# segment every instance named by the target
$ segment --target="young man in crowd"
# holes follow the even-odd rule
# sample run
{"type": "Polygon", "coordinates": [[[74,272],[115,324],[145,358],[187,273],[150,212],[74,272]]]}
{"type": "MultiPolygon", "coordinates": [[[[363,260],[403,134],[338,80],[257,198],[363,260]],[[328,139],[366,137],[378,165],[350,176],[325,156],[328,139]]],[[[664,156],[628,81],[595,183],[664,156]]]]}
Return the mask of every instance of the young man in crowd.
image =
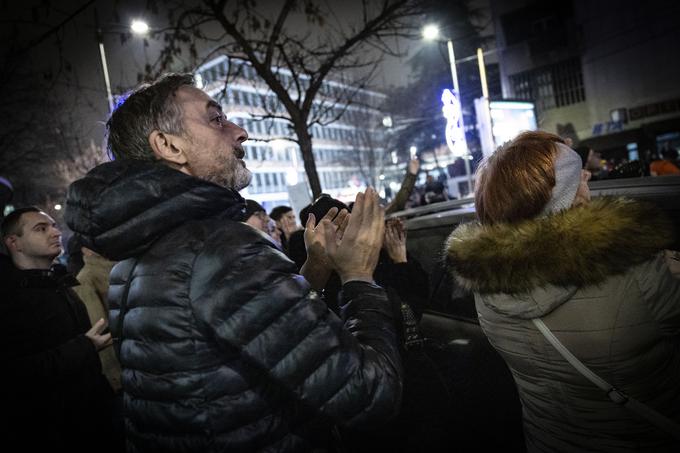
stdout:
{"type": "Polygon", "coordinates": [[[0,344],[3,359],[2,392],[4,441],[22,451],[57,450],[79,452],[88,450],[122,451],[122,439],[115,439],[112,429],[113,392],[102,372],[98,351],[111,346],[111,335],[103,332],[107,325],[102,318],[91,326],[85,307],[70,287],[79,284],[62,266],[53,264],[62,251],[61,234],[53,218],[33,206],[14,210],[2,221],[2,239],[10,256],[0,255],[0,274],[3,296],[0,305],[0,344]]]}

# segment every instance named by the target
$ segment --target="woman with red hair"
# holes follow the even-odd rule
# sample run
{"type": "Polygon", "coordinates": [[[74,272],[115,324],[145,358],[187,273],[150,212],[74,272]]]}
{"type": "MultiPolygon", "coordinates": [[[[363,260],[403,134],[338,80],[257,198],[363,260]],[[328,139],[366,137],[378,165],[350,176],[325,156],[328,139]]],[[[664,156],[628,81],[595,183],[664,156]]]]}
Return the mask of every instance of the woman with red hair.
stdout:
{"type": "Polygon", "coordinates": [[[680,422],[680,281],[672,276],[662,251],[672,243],[672,224],[654,207],[627,199],[602,197],[591,201],[588,185],[589,171],[583,170],[581,158],[557,136],[544,132],[524,132],[490,156],[478,170],[475,196],[478,222],[460,225],[447,240],[448,261],[458,282],[474,292],[480,324],[489,340],[509,366],[521,397],[527,448],[530,452],[620,451],[678,451],[678,440],[622,404],[617,404],[567,360],[539,326],[543,326],[586,367],[614,387],[672,421],[680,422]]]}

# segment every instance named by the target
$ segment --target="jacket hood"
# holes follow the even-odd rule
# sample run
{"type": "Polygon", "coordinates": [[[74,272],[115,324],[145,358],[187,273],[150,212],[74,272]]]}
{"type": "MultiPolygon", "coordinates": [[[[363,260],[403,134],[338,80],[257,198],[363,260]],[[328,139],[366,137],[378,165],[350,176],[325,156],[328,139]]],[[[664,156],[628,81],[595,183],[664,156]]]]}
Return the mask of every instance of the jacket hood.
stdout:
{"type": "Polygon", "coordinates": [[[622,198],[600,197],[587,204],[546,216],[512,224],[482,225],[478,223],[464,224],[455,229],[446,241],[447,261],[454,276],[462,286],[481,295],[485,304],[498,307],[506,305],[503,309],[528,317],[541,316],[568,300],[578,288],[603,282],[607,277],[623,273],[628,269],[649,259],[673,242],[673,226],[661,210],[649,204],[622,198]]]}
{"type": "Polygon", "coordinates": [[[83,178],[71,184],[68,191],[65,216],[66,222],[73,232],[81,237],[85,246],[112,260],[122,260],[139,254],[151,245],[155,240],[176,227],[189,221],[217,216],[242,221],[245,204],[244,199],[236,192],[185,174],[159,163],[128,160],[119,160],[97,166],[83,178]]]}

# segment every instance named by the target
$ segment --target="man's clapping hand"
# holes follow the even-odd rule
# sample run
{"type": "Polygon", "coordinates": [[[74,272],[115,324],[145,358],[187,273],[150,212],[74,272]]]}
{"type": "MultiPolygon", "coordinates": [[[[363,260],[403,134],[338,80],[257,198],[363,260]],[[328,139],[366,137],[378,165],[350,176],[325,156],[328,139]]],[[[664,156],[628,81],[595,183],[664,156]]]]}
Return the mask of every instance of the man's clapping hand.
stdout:
{"type": "Polygon", "coordinates": [[[378,196],[374,189],[368,188],[365,193],[358,193],[351,215],[342,235],[338,234],[340,229],[335,228],[328,219],[324,219],[320,222],[325,233],[325,244],[328,257],[333,267],[340,276],[342,283],[352,280],[373,281],[373,274],[378,261],[379,254],[384,235],[384,208],[380,206],[378,196]]]}

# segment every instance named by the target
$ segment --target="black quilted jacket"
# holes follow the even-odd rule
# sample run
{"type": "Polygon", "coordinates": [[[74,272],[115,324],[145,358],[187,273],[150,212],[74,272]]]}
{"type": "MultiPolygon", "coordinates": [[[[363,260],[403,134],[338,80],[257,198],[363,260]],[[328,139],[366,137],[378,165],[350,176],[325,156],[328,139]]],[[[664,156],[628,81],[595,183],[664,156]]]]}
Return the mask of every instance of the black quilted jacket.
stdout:
{"type": "Polygon", "coordinates": [[[398,410],[401,391],[401,368],[390,311],[383,289],[359,281],[344,285],[344,322],[329,311],[301,276],[295,274],[295,266],[263,234],[240,222],[244,205],[241,195],[157,164],[120,161],[101,165],[69,188],[66,216],[68,224],[90,247],[113,260],[123,260],[113,269],[110,285],[111,331],[120,338],[120,359],[122,363],[128,445],[130,451],[232,451],[307,451],[320,443],[331,423],[365,426],[387,420],[398,410]]]}

